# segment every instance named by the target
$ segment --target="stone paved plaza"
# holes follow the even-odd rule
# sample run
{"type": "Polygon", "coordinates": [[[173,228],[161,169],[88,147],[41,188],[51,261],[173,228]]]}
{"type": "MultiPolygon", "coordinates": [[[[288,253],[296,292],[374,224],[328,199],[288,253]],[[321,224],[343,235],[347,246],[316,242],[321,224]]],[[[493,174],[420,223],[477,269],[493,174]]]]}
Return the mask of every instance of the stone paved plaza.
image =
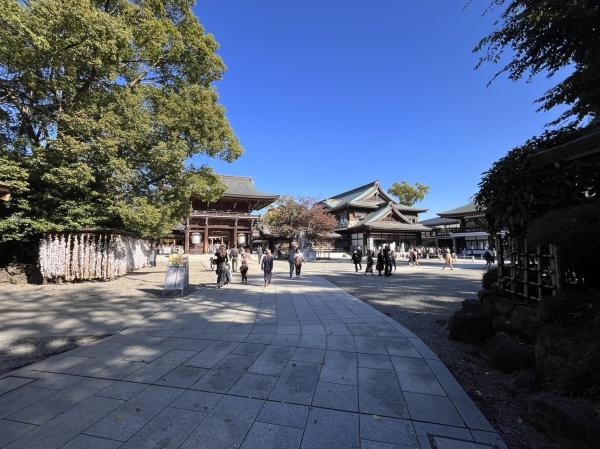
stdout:
{"type": "Polygon", "coordinates": [[[220,290],[203,286],[184,298],[170,302],[153,314],[110,337],[4,375],[0,382],[0,447],[15,449],[211,448],[276,449],[480,449],[505,448],[498,435],[436,355],[405,327],[321,278],[310,276],[296,281],[277,274],[271,287],[263,288],[256,276],[248,286],[232,285],[220,290]]]}

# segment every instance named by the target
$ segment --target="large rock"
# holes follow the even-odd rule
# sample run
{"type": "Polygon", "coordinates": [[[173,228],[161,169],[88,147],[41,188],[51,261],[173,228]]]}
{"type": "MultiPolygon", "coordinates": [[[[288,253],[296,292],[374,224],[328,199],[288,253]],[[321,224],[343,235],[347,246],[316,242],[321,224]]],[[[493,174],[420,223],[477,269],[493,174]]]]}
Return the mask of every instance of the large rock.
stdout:
{"type": "Polygon", "coordinates": [[[533,370],[522,370],[512,373],[509,378],[507,385],[512,392],[516,394],[524,392],[532,393],[536,389],[537,385],[537,381],[535,373],[533,370]]]}
{"type": "Polygon", "coordinates": [[[504,372],[511,372],[534,367],[535,362],[534,351],[531,346],[511,337],[505,333],[499,332],[485,342],[481,349],[481,355],[488,360],[493,367],[504,372]]]}
{"type": "Polygon", "coordinates": [[[471,298],[463,300],[462,305],[462,309],[469,312],[479,312],[481,308],[482,304],[481,303],[478,299],[471,298]]]}
{"type": "Polygon", "coordinates": [[[542,325],[541,326],[542,321],[539,309],[531,306],[520,305],[515,307],[510,316],[511,325],[514,331],[520,335],[529,339],[534,340],[542,325]]]}
{"type": "Polygon", "coordinates": [[[10,282],[10,277],[11,277],[5,269],[0,269],[0,283],[6,283],[10,282]]]}
{"type": "Polygon", "coordinates": [[[547,326],[538,333],[535,344],[536,371],[539,379],[543,381],[548,385],[567,389],[575,394],[588,394],[600,391],[600,377],[589,374],[600,372],[600,329],[570,328],[554,326],[547,326]]]}
{"type": "Polygon", "coordinates": [[[451,339],[475,344],[479,344],[494,334],[493,324],[491,319],[477,312],[471,312],[464,310],[460,310],[455,313],[451,320],[449,327],[450,328],[449,337],[451,339]]]}
{"type": "Polygon", "coordinates": [[[6,271],[11,275],[17,275],[26,274],[28,270],[28,268],[27,264],[12,262],[14,263],[10,263],[6,268],[6,271]]]}
{"type": "Polygon", "coordinates": [[[18,285],[23,284],[27,284],[28,283],[28,279],[26,274],[18,274],[10,276],[10,281],[12,284],[16,284],[18,285]]]}
{"type": "Polygon", "coordinates": [[[503,332],[508,334],[512,334],[513,330],[511,324],[509,320],[501,316],[496,316],[491,320],[493,320],[493,324],[495,332],[503,332]]]}
{"type": "Polygon", "coordinates": [[[563,449],[597,449],[600,441],[600,416],[593,404],[585,400],[565,398],[548,392],[543,392],[530,395],[526,399],[526,418],[543,431],[558,441],[563,449]]]}
{"type": "Polygon", "coordinates": [[[509,297],[503,296],[497,293],[494,295],[490,294],[486,295],[481,299],[482,305],[482,312],[488,316],[492,317],[497,316],[503,316],[501,317],[509,318],[515,307],[515,301],[509,297]]]}

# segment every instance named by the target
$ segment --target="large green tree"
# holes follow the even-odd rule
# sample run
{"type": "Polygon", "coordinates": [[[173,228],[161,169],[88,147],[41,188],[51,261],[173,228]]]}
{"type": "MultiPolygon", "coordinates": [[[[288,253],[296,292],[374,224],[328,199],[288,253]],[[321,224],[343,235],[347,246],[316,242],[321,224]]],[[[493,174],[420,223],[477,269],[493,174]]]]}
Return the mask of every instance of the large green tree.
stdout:
{"type": "Polygon", "coordinates": [[[479,65],[489,62],[504,64],[496,76],[506,74],[512,80],[527,78],[540,74],[550,77],[557,74],[562,75],[561,69],[571,73],[545,93],[538,101],[541,110],[549,110],[559,105],[568,107],[554,123],[555,125],[568,119],[575,123],[580,123],[590,117],[600,117],[600,30],[600,0],[492,0],[491,5],[502,8],[496,30],[481,40],[474,51],[483,53],[479,65]]]}
{"type": "Polygon", "coordinates": [[[0,206],[0,241],[16,241],[42,232],[95,227],[118,227],[151,236],[160,235],[190,212],[190,198],[195,195],[206,200],[216,199],[224,190],[215,174],[208,167],[191,165],[190,158],[200,155],[232,161],[242,155],[242,149],[228,122],[213,85],[223,74],[226,66],[216,53],[218,46],[212,35],[206,33],[192,11],[194,0],[0,0],[0,180],[10,183],[14,199],[0,206]]]}
{"type": "Polygon", "coordinates": [[[413,206],[417,202],[423,200],[430,191],[430,187],[418,182],[413,186],[403,180],[401,183],[395,183],[388,189],[388,193],[397,197],[400,203],[407,206],[413,206]]]}

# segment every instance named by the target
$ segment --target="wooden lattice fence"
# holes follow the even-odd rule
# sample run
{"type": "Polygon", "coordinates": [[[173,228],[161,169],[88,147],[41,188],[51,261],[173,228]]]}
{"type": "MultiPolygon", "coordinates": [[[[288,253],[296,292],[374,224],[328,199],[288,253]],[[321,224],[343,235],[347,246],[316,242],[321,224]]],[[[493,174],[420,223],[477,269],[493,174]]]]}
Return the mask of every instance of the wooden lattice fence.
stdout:
{"type": "Polygon", "coordinates": [[[556,296],[560,291],[563,284],[563,278],[560,265],[560,259],[558,249],[555,245],[550,245],[530,247],[526,240],[514,240],[506,237],[498,236],[496,245],[498,252],[498,285],[500,290],[527,299],[540,300],[546,295],[556,296]]]}

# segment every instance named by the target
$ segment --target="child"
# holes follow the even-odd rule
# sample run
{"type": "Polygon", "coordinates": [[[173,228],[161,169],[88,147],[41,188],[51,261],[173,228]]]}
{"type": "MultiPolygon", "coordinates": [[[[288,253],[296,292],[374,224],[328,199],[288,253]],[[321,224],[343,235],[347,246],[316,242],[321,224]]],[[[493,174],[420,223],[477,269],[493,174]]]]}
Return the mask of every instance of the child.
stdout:
{"type": "Polygon", "coordinates": [[[248,262],[245,257],[242,256],[242,262],[240,266],[240,272],[242,276],[242,284],[248,284],[248,262]]]}
{"type": "Polygon", "coordinates": [[[249,266],[250,257],[250,253],[248,252],[244,252],[241,257],[240,274],[241,272],[242,280],[242,284],[247,284],[247,274],[249,266]]]}

